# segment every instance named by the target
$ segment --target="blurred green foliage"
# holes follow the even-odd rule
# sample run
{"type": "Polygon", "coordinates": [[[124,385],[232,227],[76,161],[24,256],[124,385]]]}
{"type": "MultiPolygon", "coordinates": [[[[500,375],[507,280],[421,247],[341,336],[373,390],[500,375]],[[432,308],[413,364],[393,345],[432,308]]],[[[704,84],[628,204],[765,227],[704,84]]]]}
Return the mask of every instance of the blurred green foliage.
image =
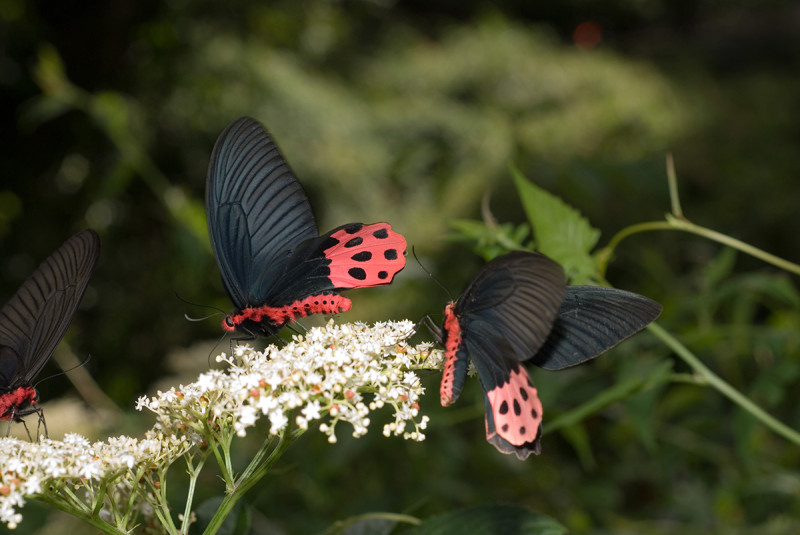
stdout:
{"type": "MultiPolygon", "coordinates": [[[[482,261],[452,236],[451,221],[488,257],[510,246],[530,247],[533,227],[546,224],[548,214],[524,213],[509,165],[579,211],[600,233],[601,247],[620,227],[660,217],[669,209],[663,161],[668,150],[676,157],[685,210],[694,220],[792,260],[800,246],[795,224],[798,153],[798,37],[792,3],[617,1],[594,6],[575,0],[548,6],[513,1],[494,3],[289,2],[123,1],[105,3],[0,1],[0,251],[0,295],[9,296],[32,269],[70,234],[89,225],[101,233],[102,259],[67,341],[79,356],[93,355],[88,367],[105,392],[124,408],[168,374],[190,376],[207,364],[211,344],[201,344],[181,361],[177,351],[220,336],[217,319],[192,324],[182,317],[208,314],[174,297],[229,309],[206,238],[203,197],[206,166],[215,137],[238,115],[251,115],[269,127],[308,193],[323,232],[346,221],[389,221],[408,238],[423,262],[456,295],[482,261]],[[578,50],[570,40],[576,23],[590,18],[602,24],[606,41],[596,50],[578,50]],[[490,227],[473,224],[489,191],[483,212],[490,227]]],[[[508,502],[549,514],[575,533],[800,533],[798,450],[710,389],[694,383],[687,368],[649,334],[641,334],[597,361],[563,373],[535,372],[549,425],[591,399],[604,406],[544,437],[544,455],[524,463],[499,455],[484,441],[479,387],[471,380],[457,408],[438,408],[436,375],[428,377],[432,426],[423,445],[383,439],[377,431],[357,441],[343,436],[335,447],[312,432],[287,454],[284,471],[264,483],[252,502],[254,525],[301,533],[318,532],[337,519],[380,509],[429,517],[457,507],[508,502]]],[[[800,429],[800,412],[792,394],[800,379],[798,296],[795,278],[686,233],[652,233],[627,240],[617,250],[606,277],[616,286],[648,295],[665,305],[661,323],[718,374],[788,426],[800,429]]],[[[436,316],[447,299],[412,260],[391,287],[352,292],[355,306],[342,320],[436,316]]],[[[40,385],[43,399],[54,399],[69,388],[60,378],[40,385]]],[[[121,426],[132,434],[150,424],[133,415],[121,426]]],[[[587,255],[599,237],[586,234],[587,255]]],[[[242,459],[256,446],[244,443],[242,459]]]]}

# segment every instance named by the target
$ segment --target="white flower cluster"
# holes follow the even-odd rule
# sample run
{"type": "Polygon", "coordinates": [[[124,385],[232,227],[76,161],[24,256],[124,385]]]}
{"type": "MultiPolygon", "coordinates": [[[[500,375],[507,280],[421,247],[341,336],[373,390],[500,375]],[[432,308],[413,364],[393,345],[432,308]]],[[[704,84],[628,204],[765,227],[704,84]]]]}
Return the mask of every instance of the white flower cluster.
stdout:
{"type": "Polygon", "coordinates": [[[91,443],[85,438],[76,434],[68,434],[60,441],[42,438],[39,442],[33,443],[13,438],[0,438],[0,520],[13,530],[23,517],[17,510],[25,504],[25,496],[32,496],[48,493],[54,497],[61,489],[65,489],[71,498],[78,498],[75,489],[83,488],[82,496],[86,504],[91,504],[93,497],[102,496],[117,489],[108,489],[109,484],[128,495],[138,469],[172,461],[186,450],[188,444],[179,440],[137,439],[121,436],[102,442],[91,443]]]}
{"type": "Polygon", "coordinates": [[[357,437],[367,433],[370,411],[388,405],[395,409],[395,421],[384,428],[384,435],[401,435],[408,439],[423,440],[428,417],[424,416],[417,421],[420,397],[424,390],[413,369],[437,369],[441,364],[441,350],[432,350],[430,342],[411,347],[404,341],[413,333],[414,325],[411,321],[381,322],[371,326],[362,323],[335,325],[331,319],[326,326],[309,329],[305,336],[296,336],[284,347],[269,346],[261,353],[247,346],[236,346],[233,358],[222,354],[217,360],[229,363],[227,371],[210,371],[201,375],[196,382],[163,392],[152,398],[139,398],[136,409],[147,408],[157,414],[161,432],[179,431],[199,440],[203,426],[231,426],[240,437],[264,415],[269,421],[269,434],[278,435],[285,431],[291,416],[299,429],[307,429],[311,423],[328,415],[328,420],[320,424],[320,430],[328,435],[330,442],[336,442],[335,427],[339,421],[349,422],[354,428],[353,435],[357,437]],[[407,431],[410,422],[414,431],[407,431]]]}
{"type": "Polygon", "coordinates": [[[226,371],[214,370],[201,374],[196,382],[137,400],[137,409],[149,408],[157,417],[156,425],[140,440],[123,436],[93,443],[76,434],[67,435],[63,441],[44,439],[34,443],[10,438],[0,439],[0,521],[13,529],[22,520],[19,511],[28,495],[93,515],[126,531],[140,519],[153,513],[152,505],[158,505],[159,476],[182,455],[188,460],[200,449],[233,433],[242,436],[264,415],[269,421],[269,434],[278,435],[285,431],[292,417],[298,430],[305,430],[314,422],[328,417],[318,428],[329,436],[329,442],[336,442],[335,427],[340,420],[351,423],[354,437],[367,433],[370,411],[389,405],[395,410],[394,422],[384,427],[384,435],[400,435],[413,440],[423,440],[428,416],[419,417],[419,400],[424,390],[414,369],[439,369],[442,361],[442,350],[432,350],[430,342],[411,347],[406,340],[415,330],[412,321],[334,325],[332,320],[324,327],[314,328],[281,348],[270,346],[263,353],[246,346],[235,347],[234,357],[217,357],[229,365],[226,371]],[[133,492],[142,499],[132,499],[133,492]]]}

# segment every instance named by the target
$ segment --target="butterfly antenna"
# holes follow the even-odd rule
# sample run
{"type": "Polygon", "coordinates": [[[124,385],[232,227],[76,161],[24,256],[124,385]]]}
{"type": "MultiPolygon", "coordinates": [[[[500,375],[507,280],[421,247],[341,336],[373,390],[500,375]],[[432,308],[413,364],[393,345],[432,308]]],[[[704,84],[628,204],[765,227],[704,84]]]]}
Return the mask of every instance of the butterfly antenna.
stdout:
{"type": "Polygon", "coordinates": [[[209,308],[217,312],[207,316],[199,318],[194,318],[184,314],[185,318],[190,321],[203,321],[211,317],[221,314],[227,317],[227,313],[223,310],[217,307],[210,305],[201,304],[192,302],[186,299],[181,296],[176,292],[174,292],[177,298],[183,302],[190,305],[200,307],[209,308]]]}
{"type": "Polygon", "coordinates": [[[453,299],[449,291],[439,279],[434,276],[421,262],[416,254],[415,248],[416,247],[412,246],[412,254],[414,258],[425,273],[441,288],[442,288],[447,295],[449,300],[453,299]]]}
{"type": "Polygon", "coordinates": [[[91,359],[91,355],[87,355],[87,357],[82,361],[69,368],[45,377],[40,379],[32,386],[36,388],[42,383],[46,381],[66,374],[76,369],[81,368],[87,364],[91,359]]]}
{"type": "MultiPolygon", "coordinates": [[[[223,333],[211,349],[207,357],[207,363],[210,369],[212,366],[212,356],[215,352],[217,348],[228,333],[224,331],[223,333]]],[[[191,321],[196,321],[196,320],[186,317],[191,321]]],[[[231,347],[231,355],[232,353],[232,345],[231,347]]]]}

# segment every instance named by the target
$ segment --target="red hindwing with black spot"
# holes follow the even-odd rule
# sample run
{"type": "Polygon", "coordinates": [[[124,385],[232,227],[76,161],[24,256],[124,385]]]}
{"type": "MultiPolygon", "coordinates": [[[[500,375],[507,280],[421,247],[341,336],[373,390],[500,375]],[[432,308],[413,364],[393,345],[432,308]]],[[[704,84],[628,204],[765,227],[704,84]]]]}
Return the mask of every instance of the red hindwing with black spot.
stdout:
{"type": "Polygon", "coordinates": [[[405,265],[406,240],[386,223],[344,225],[321,236],[305,193],[272,139],[261,124],[244,116],[230,124],[219,137],[212,153],[207,181],[206,204],[212,247],[222,274],[223,284],[237,310],[223,320],[223,328],[252,336],[270,336],[288,322],[316,313],[336,313],[349,310],[351,301],[338,294],[339,290],[388,284],[405,265]]]}

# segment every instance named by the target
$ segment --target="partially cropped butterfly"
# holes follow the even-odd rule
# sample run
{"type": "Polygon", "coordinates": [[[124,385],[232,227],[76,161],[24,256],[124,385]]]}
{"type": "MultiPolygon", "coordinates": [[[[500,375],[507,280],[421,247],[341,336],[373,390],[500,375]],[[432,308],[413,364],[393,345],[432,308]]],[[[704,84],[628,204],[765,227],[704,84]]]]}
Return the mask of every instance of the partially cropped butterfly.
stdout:
{"type": "Polygon", "coordinates": [[[562,267],[541,253],[514,252],[494,259],[483,268],[459,298],[445,307],[443,328],[438,333],[445,350],[445,363],[440,389],[442,406],[452,404],[461,393],[467,374],[468,356],[472,359],[481,383],[485,398],[487,440],[503,453],[515,453],[519,459],[526,459],[530,453],[540,454],[541,448],[542,405],[523,362],[527,361],[546,370],[558,370],[575,365],[595,357],[643,328],[660,314],[661,306],[648,298],[627,291],[593,286],[567,286],[562,267]]]}
{"type": "Polygon", "coordinates": [[[42,419],[41,408],[36,407],[38,393],[31,383],[47,362],[69,326],[85,291],[99,255],[100,245],[98,235],[92,230],[85,230],[71,237],[37,267],[0,311],[0,420],[22,421],[22,417],[37,412],[42,419]]]}
{"type": "Polygon", "coordinates": [[[338,290],[388,284],[405,265],[406,240],[386,223],[365,224],[355,223],[346,224],[320,236],[306,195],[266,130],[253,119],[242,117],[229,124],[216,142],[209,165],[206,190],[207,215],[212,247],[222,274],[223,284],[236,310],[223,319],[222,326],[226,331],[236,331],[251,337],[272,335],[290,321],[315,313],[335,313],[350,310],[351,300],[338,294],[338,290]]]}

